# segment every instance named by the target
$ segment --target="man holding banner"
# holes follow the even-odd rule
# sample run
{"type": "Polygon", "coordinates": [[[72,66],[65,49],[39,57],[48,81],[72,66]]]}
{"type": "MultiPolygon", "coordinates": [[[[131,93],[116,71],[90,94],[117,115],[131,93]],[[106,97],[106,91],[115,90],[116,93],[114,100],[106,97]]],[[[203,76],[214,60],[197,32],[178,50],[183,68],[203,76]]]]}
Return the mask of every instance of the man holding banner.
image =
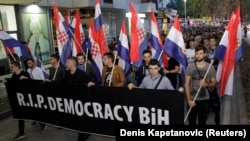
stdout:
{"type": "Polygon", "coordinates": [[[64,79],[61,81],[64,83],[70,84],[74,83],[72,84],[77,84],[81,83],[85,84],[89,87],[95,85],[95,83],[91,81],[90,77],[83,71],[81,71],[81,70],[77,68],[77,58],[73,56],[72,56],[68,57],[68,58],[66,62],[66,66],[68,70],[69,71],[66,71],[64,79]]]}
{"type": "Polygon", "coordinates": [[[187,114],[189,120],[189,124],[192,125],[197,125],[196,121],[198,116],[198,125],[206,125],[207,113],[207,109],[209,102],[209,93],[208,88],[212,88],[216,87],[216,72],[211,62],[210,64],[205,61],[206,53],[206,49],[204,46],[200,45],[195,48],[195,62],[193,63],[188,64],[187,70],[186,71],[185,82],[186,96],[189,109],[190,108],[188,113],[187,114]]]}
{"type": "Polygon", "coordinates": [[[102,81],[101,85],[103,86],[114,87],[124,87],[126,83],[125,75],[123,70],[120,66],[116,65],[115,64],[116,57],[115,57],[113,53],[109,52],[106,52],[103,57],[103,61],[104,67],[102,71],[102,81]]]}
{"type": "MultiPolygon", "coordinates": [[[[160,74],[159,72],[161,68],[161,66],[158,60],[156,59],[152,59],[149,63],[149,71],[150,75],[146,76],[142,81],[142,82],[139,87],[139,88],[150,89],[161,89],[170,90],[174,90],[174,89],[169,79],[166,77],[160,74]]],[[[132,83],[131,82],[128,86],[128,87],[130,90],[137,87],[132,83]]]]}
{"type": "Polygon", "coordinates": [[[60,58],[59,55],[55,54],[52,54],[50,57],[49,61],[52,66],[49,70],[49,79],[45,81],[61,81],[64,77],[66,70],[61,64],[60,58]]]}
{"type": "MultiPolygon", "coordinates": [[[[79,83],[87,84],[88,87],[95,85],[91,80],[90,76],[89,75],[88,76],[86,72],[81,70],[77,68],[77,58],[73,56],[72,56],[68,57],[68,58],[66,62],[66,66],[68,69],[68,71],[67,71],[63,80],[63,83],[72,84],[81,84],[79,83]]],[[[88,135],[89,134],[80,133],[79,131],[78,136],[78,141],[87,139],[88,135]]]]}
{"type": "MultiPolygon", "coordinates": [[[[17,80],[17,81],[25,79],[31,79],[31,78],[28,72],[21,70],[21,67],[19,62],[17,61],[13,61],[12,63],[11,61],[11,65],[10,68],[12,73],[13,71],[13,74],[11,78],[13,80],[17,80]]],[[[24,120],[18,120],[18,125],[19,133],[15,136],[13,140],[18,140],[26,137],[26,135],[24,131],[25,125],[24,120]]],[[[3,83],[7,83],[7,80],[5,79],[4,78],[3,83]]]]}
{"type": "Polygon", "coordinates": [[[86,72],[86,74],[90,76],[92,82],[97,82],[97,76],[95,70],[93,66],[89,61],[87,57],[88,56],[83,55],[85,54],[80,53],[79,52],[76,56],[78,63],[77,68],[81,70],[86,72]]]}

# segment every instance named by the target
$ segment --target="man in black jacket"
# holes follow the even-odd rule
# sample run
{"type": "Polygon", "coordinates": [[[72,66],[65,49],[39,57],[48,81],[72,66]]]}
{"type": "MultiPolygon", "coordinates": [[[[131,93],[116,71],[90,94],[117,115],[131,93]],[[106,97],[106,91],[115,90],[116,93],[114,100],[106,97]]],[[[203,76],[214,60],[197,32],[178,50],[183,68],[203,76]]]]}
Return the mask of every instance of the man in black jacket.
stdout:
{"type": "Polygon", "coordinates": [[[77,68],[81,70],[86,72],[88,76],[89,75],[90,77],[92,82],[97,82],[97,77],[96,72],[92,64],[87,60],[86,61],[86,56],[84,54],[81,53],[77,54],[77,57],[76,55],[78,63],[77,68]]]}
{"type": "MultiPolygon", "coordinates": [[[[144,78],[146,76],[150,75],[149,70],[149,63],[152,59],[152,54],[151,50],[147,49],[143,51],[143,62],[141,66],[140,66],[136,72],[136,76],[137,86],[139,86],[144,78]]],[[[163,75],[164,74],[163,72],[163,68],[161,68],[159,72],[159,73],[163,75]]]]}
{"type": "MultiPolygon", "coordinates": [[[[62,81],[63,83],[72,84],[83,84],[88,86],[89,87],[95,85],[95,83],[91,81],[91,79],[89,75],[85,72],[77,68],[77,58],[73,56],[69,56],[71,57],[68,57],[66,62],[66,66],[68,70],[66,72],[63,80],[62,81]]],[[[79,131],[78,136],[78,141],[81,141],[86,140],[89,135],[90,134],[80,133],[79,131]]]]}
{"type": "MultiPolygon", "coordinates": [[[[24,79],[31,79],[31,78],[28,72],[21,70],[21,67],[19,62],[17,61],[13,61],[12,63],[11,61],[11,65],[10,68],[12,73],[13,73],[11,78],[10,79],[18,81],[20,81],[24,79]]],[[[18,125],[19,133],[15,136],[13,140],[19,140],[26,137],[26,135],[24,131],[25,125],[24,120],[18,120],[18,125]]],[[[3,83],[5,83],[8,81],[5,79],[4,78],[3,83]]]]}

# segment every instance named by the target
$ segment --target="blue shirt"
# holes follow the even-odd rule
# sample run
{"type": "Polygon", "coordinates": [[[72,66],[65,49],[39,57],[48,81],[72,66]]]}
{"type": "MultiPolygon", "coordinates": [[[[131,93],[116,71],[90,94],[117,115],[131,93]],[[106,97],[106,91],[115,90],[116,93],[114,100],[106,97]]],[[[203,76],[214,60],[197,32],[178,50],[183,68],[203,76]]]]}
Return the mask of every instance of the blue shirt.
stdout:
{"type": "MultiPolygon", "coordinates": [[[[144,78],[142,82],[139,87],[140,88],[150,89],[154,89],[157,84],[159,80],[161,75],[158,75],[157,77],[153,79],[151,76],[151,75],[144,77],[144,78]]],[[[170,81],[167,77],[163,76],[163,77],[161,81],[156,89],[167,90],[174,90],[174,89],[170,81]]]]}
{"type": "Polygon", "coordinates": [[[76,67],[80,70],[85,71],[85,65],[79,65],[76,67]]]}

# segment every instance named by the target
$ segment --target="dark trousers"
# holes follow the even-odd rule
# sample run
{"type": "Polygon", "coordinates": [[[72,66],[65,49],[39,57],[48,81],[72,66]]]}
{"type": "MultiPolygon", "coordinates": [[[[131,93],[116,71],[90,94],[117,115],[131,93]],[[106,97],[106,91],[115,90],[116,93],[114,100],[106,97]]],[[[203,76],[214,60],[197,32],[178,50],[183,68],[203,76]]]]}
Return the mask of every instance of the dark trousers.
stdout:
{"type": "Polygon", "coordinates": [[[218,104],[218,105],[214,110],[215,116],[215,120],[214,118],[216,125],[220,125],[220,104],[218,104]]]}
{"type": "Polygon", "coordinates": [[[24,134],[24,130],[25,126],[24,120],[18,120],[18,121],[19,134],[24,134]]]}
{"type": "MultiPolygon", "coordinates": [[[[197,125],[197,117],[198,119],[198,125],[206,125],[207,114],[207,110],[209,102],[209,100],[196,100],[195,102],[196,104],[191,110],[188,117],[189,125],[197,125]]],[[[188,107],[189,109],[189,106],[188,107]]]]}
{"type": "Polygon", "coordinates": [[[78,137],[77,141],[83,141],[87,140],[87,139],[89,135],[90,134],[82,133],[78,133],[78,137]]]}
{"type": "Polygon", "coordinates": [[[216,125],[220,125],[220,99],[218,93],[214,92],[210,92],[210,97],[208,109],[208,116],[210,112],[213,112],[215,117],[214,120],[216,125]]]}
{"type": "Polygon", "coordinates": [[[42,127],[47,125],[43,123],[40,123],[41,128],[42,127]]]}
{"type": "MultiPolygon", "coordinates": [[[[212,102],[210,103],[211,107],[210,107],[209,111],[211,108],[211,112],[214,112],[214,116],[215,114],[214,120],[216,125],[220,125],[220,101],[216,102],[217,103],[212,102]]],[[[210,111],[207,113],[209,114],[210,112],[210,111]]],[[[218,99],[219,101],[219,98],[218,99]]]]}

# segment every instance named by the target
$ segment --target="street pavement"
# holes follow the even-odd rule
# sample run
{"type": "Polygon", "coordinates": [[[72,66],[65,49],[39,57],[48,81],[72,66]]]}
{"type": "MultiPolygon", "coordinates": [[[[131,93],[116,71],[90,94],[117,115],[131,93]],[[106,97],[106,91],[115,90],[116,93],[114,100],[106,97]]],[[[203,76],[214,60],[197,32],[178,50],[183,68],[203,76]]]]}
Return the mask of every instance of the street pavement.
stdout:
{"type": "MultiPolygon", "coordinates": [[[[66,129],[64,129],[49,125],[48,126],[47,130],[43,133],[40,133],[40,126],[36,127],[32,127],[31,125],[32,121],[25,121],[25,128],[26,138],[21,139],[20,141],[77,141],[78,134],[77,132],[66,129]]],[[[13,137],[18,133],[18,122],[19,121],[15,120],[10,116],[10,117],[4,119],[0,121],[0,141],[13,141],[13,137]]],[[[110,137],[95,135],[90,135],[87,141],[115,141],[115,139],[114,137],[110,137]]]]}
{"type": "MultiPolygon", "coordinates": [[[[3,83],[0,83],[0,98],[6,97],[7,93],[6,92],[5,87],[3,83]]],[[[0,80],[1,80],[1,79],[0,78],[0,80]]]]}
{"type": "MultiPolygon", "coordinates": [[[[239,67],[237,67],[235,75],[235,87],[233,96],[225,96],[221,101],[221,125],[244,125],[248,124],[247,119],[247,113],[246,104],[243,93],[244,95],[242,84],[239,67]]],[[[28,136],[20,141],[77,141],[78,132],[77,132],[66,129],[59,128],[51,125],[48,125],[46,132],[40,134],[40,128],[38,127],[33,128],[31,125],[32,121],[25,121],[25,131],[28,136]]],[[[17,120],[14,120],[10,114],[7,118],[0,120],[0,141],[12,141],[14,137],[18,131],[18,124],[17,120]]],[[[95,135],[90,135],[87,141],[115,141],[115,137],[110,137],[95,135]]],[[[214,112],[209,114],[207,124],[210,125],[215,125],[214,118],[214,112]]],[[[1,84],[0,86],[0,98],[7,95],[6,94],[1,84]]],[[[246,41],[250,44],[250,38],[247,38],[246,41]]]]}

